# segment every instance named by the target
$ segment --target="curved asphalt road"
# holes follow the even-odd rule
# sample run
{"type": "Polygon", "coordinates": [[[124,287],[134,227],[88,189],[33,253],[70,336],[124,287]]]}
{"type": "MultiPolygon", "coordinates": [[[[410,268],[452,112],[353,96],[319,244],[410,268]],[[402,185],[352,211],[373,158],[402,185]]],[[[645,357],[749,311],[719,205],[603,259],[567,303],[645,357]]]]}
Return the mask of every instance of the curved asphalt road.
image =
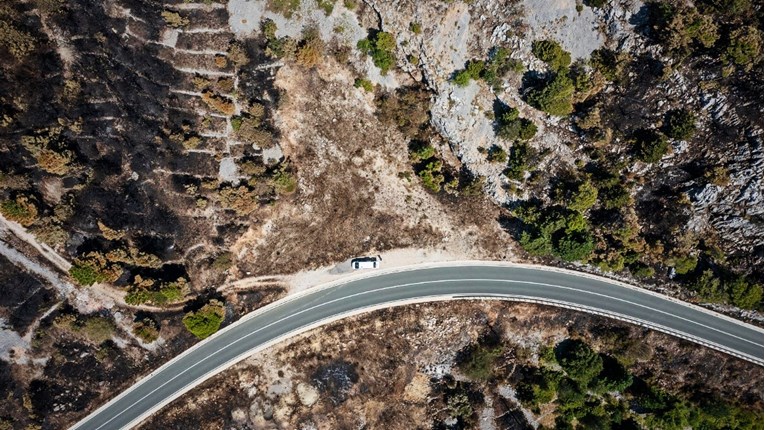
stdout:
{"type": "Polygon", "coordinates": [[[638,289],[572,273],[523,267],[494,266],[482,264],[418,269],[382,274],[308,292],[276,303],[224,330],[175,358],[77,424],[74,429],[102,430],[128,428],[137,424],[152,413],[209,377],[262,348],[308,329],[353,313],[407,302],[443,300],[451,298],[494,298],[547,303],[609,316],[652,327],[723,351],[759,364],[763,364],[763,331],[756,327],[734,321],[701,309],[638,289]]]}

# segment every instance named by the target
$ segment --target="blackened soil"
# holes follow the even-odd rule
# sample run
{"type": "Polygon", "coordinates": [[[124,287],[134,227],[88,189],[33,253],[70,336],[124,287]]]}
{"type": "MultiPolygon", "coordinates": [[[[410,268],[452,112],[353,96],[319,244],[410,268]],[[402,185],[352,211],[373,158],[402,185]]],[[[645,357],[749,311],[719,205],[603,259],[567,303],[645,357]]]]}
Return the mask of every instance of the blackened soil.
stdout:
{"type": "Polygon", "coordinates": [[[0,315],[6,319],[14,330],[23,335],[27,328],[48,308],[56,301],[56,294],[53,289],[44,285],[37,279],[16,267],[4,257],[0,255],[0,315]]]}

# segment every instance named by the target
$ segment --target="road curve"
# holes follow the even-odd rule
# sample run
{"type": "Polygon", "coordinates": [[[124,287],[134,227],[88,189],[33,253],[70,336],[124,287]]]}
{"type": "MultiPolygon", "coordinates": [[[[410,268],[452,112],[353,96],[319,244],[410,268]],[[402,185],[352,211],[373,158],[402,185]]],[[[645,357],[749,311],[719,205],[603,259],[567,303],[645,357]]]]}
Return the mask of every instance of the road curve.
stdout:
{"type": "Polygon", "coordinates": [[[488,298],[543,303],[599,314],[646,326],[690,340],[761,365],[763,361],[763,330],[676,300],[610,280],[563,270],[552,270],[536,267],[476,262],[441,267],[413,268],[366,277],[310,290],[298,295],[288,297],[257,311],[188,350],[164,365],[75,425],[74,430],[98,430],[130,428],[206,379],[257,351],[304,331],[353,314],[407,303],[443,300],[488,298]]]}

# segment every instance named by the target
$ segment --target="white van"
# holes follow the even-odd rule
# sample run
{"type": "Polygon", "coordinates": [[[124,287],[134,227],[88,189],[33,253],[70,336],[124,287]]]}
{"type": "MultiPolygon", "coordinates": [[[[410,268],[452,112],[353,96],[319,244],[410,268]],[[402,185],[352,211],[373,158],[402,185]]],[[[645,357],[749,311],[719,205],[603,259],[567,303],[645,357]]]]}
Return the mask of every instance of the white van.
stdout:
{"type": "Polygon", "coordinates": [[[354,270],[363,269],[375,269],[380,267],[381,257],[377,256],[378,257],[363,257],[355,258],[351,260],[351,266],[354,270]]]}

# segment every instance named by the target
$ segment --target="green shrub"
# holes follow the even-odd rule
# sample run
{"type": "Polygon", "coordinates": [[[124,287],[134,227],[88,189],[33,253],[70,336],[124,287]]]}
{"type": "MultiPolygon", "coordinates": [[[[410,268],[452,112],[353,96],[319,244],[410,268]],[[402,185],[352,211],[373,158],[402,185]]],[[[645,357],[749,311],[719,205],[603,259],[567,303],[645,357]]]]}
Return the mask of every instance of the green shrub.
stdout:
{"type": "Polygon", "coordinates": [[[443,163],[439,160],[435,160],[427,163],[423,169],[417,173],[422,181],[423,185],[429,190],[435,193],[439,192],[441,189],[441,184],[446,180],[442,173],[443,163]]]}
{"type": "Polygon", "coordinates": [[[395,54],[396,42],[394,37],[391,33],[380,31],[372,34],[366,39],[360,40],[357,44],[358,49],[364,53],[371,56],[374,64],[380,69],[382,75],[386,75],[389,70],[395,65],[395,54]]]}
{"type": "Polygon", "coordinates": [[[151,343],[155,341],[159,336],[159,330],[157,324],[153,319],[149,318],[145,318],[141,320],[133,323],[132,330],[134,335],[139,338],[146,343],[151,343]]]}
{"type": "Polygon", "coordinates": [[[652,163],[658,162],[669,151],[669,144],[666,137],[662,134],[656,131],[650,130],[639,130],[635,135],[635,150],[637,158],[643,162],[652,163]]]}
{"type": "Polygon", "coordinates": [[[337,0],[317,0],[318,7],[323,10],[326,16],[332,15],[331,14],[334,8],[335,2],[337,0]]]}
{"type": "Polygon", "coordinates": [[[302,0],[267,0],[267,8],[272,11],[281,14],[287,18],[291,18],[293,14],[300,6],[302,0]]]}
{"type": "Polygon", "coordinates": [[[727,47],[725,51],[725,58],[734,64],[741,67],[746,71],[751,70],[752,66],[762,61],[762,43],[763,37],[761,31],[756,28],[751,26],[734,29],[730,34],[727,47]]]}
{"type": "Polygon", "coordinates": [[[465,86],[472,80],[476,80],[480,78],[482,73],[484,69],[484,63],[481,61],[469,61],[464,70],[458,72],[454,78],[454,82],[459,86],[465,86]]]}
{"type": "Polygon", "coordinates": [[[418,22],[411,22],[409,28],[412,33],[416,34],[420,34],[422,31],[422,27],[420,23],[418,22]]]}
{"type": "Polygon", "coordinates": [[[225,310],[222,303],[216,300],[212,300],[196,312],[190,312],[185,315],[182,321],[187,330],[200,339],[204,339],[218,331],[225,315],[225,310]]]}
{"type": "Polygon", "coordinates": [[[111,339],[114,335],[117,328],[112,319],[99,316],[93,316],[87,318],[80,328],[79,330],[92,342],[97,345],[99,345],[105,341],[111,339]]]}
{"type": "Polygon", "coordinates": [[[573,82],[565,73],[557,73],[555,76],[541,87],[532,89],[528,92],[527,102],[536,108],[553,115],[560,116],[565,116],[573,112],[573,105],[572,100],[575,90],[573,82]]]}
{"type": "Polygon", "coordinates": [[[568,261],[586,261],[592,253],[594,249],[594,240],[592,235],[586,231],[575,231],[558,236],[554,243],[553,253],[562,259],[568,261]]]}
{"type": "Polygon", "coordinates": [[[498,146],[494,145],[489,149],[488,154],[488,161],[496,163],[506,163],[508,159],[508,155],[506,151],[502,148],[498,146]]]}
{"type": "Polygon", "coordinates": [[[622,63],[615,51],[605,48],[601,48],[592,52],[590,62],[591,66],[607,79],[612,81],[617,80],[622,70],[622,63]]]}
{"type": "Polygon", "coordinates": [[[698,258],[692,255],[685,256],[676,258],[671,261],[671,265],[675,268],[675,272],[680,275],[688,274],[694,271],[697,266],[698,262],[698,258]]]}
{"type": "Polygon", "coordinates": [[[668,136],[675,139],[687,140],[693,136],[696,130],[696,119],[695,115],[686,109],[682,108],[680,109],[674,109],[667,112],[663,129],[664,133],[668,136]]]}
{"type": "Polygon", "coordinates": [[[13,200],[9,200],[5,201],[0,204],[0,211],[5,218],[17,222],[23,226],[27,227],[33,224],[37,219],[38,211],[36,206],[30,198],[24,196],[20,196],[13,200]]]}
{"type": "Polygon", "coordinates": [[[362,88],[366,91],[369,92],[373,92],[374,90],[374,85],[370,80],[363,78],[356,78],[354,82],[354,87],[358,88],[362,88]]]}
{"type": "Polygon", "coordinates": [[[436,156],[436,150],[429,144],[425,142],[419,141],[415,141],[410,145],[409,154],[410,160],[414,163],[419,163],[423,161],[428,160],[436,156]]]}
{"type": "Polygon", "coordinates": [[[535,56],[546,63],[554,72],[559,72],[568,67],[571,62],[571,55],[560,46],[557,42],[550,40],[533,41],[532,47],[532,51],[535,56]]]}
{"type": "Polygon", "coordinates": [[[506,112],[502,113],[499,118],[498,123],[497,135],[502,138],[511,141],[522,141],[529,140],[535,136],[537,131],[536,125],[529,119],[519,117],[519,111],[515,108],[509,108],[506,112]]]}
{"type": "Polygon", "coordinates": [[[515,143],[510,149],[510,153],[508,159],[508,166],[503,173],[510,179],[521,181],[523,179],[524,173],[531,168],[530,163],[531,159],[534,155],[532,150],[527,143],[515,143]]]}
{"type": "Polygon", "coordinates": [[[460,370],[472,380],[483,381],[487,380],[493,375],[495,362],[502,354],[502,347],[489,347],[485,345],[476,345],[459,364],[460,370]]]}
{"type": "Polygon", "coordinates": [[[217,256],[213,262],[212,266],[215,270],[223,272],[231,268],[234,264],[234,255],[230,252],[224,252],[217,256]]]}
{"type": "Polygon", "coordinates": [[[563,341],[556,346],[556,358],[558,362],[570,378],[577,382],[580,386],[585,387],[603,370],[603,359],[585,343],[579,340],[574,340],[568,339],[563,341]]]}
{"type": "Polygon", "coordinates": [[[97,269],[90,265],[74,263],[69,271],[70,276],[80,285],[84,286],[88,286],[104,281],[97,269]]]}
{"type": "Polygon", "coordinates": [[[273,185],[276,192],[281,195],[291,194],[295,192],[297,188],[297,180],[294,175],[289,172],[285,169],[280,169],[274,173],[272,180],[273,185]]]}
{"type": "Polygon", "coordinates": [[[653,277],[655,275],[655,271],[653,267],[647,265],[642,263],[636,263],[630,266],[630,271],[635,277],[644,279],[653,277]]]}

